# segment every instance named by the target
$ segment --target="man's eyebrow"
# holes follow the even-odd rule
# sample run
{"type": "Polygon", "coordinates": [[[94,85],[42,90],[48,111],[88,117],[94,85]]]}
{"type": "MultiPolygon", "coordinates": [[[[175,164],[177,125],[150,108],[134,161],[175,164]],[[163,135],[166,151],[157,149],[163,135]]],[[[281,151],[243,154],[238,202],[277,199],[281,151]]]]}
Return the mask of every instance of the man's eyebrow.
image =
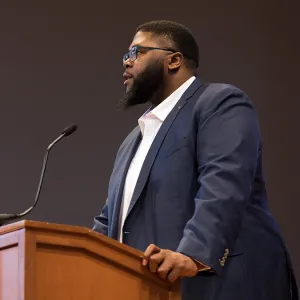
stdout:
{"type": "Polygon", "coordinates": [[[130,47],[129,48],[129,52],[133,47],[137,47],[135,46],[140,47],[144,47],[142,45],[138,44],[134,44],[130,47]]]}
{"type": "Polygon", "coordinates": [[[148,47],[152,48],[152,46],[150,46],[139,44],[134,44],[134,46],[133,44],[131,48],[129,48],[129,50],[133,48],[134,47],[148,48],[148,47]]]}

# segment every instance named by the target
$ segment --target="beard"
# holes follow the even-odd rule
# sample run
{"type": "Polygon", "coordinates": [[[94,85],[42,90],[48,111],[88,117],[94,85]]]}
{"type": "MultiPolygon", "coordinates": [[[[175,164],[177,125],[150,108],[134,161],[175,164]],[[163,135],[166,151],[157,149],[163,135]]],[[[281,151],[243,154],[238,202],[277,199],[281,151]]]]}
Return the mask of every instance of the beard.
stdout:
{"type": "Polygon", "coordinates": [[[160,88],[163,82],[164,74],[163,61],[158,61],[148,66],[140,75],[133,79],[133,83],[131,87],[127,89],[117,104],[117,111],[123,111],[131,107],[139,104],[143,104],[149,101],[160,88]]]}

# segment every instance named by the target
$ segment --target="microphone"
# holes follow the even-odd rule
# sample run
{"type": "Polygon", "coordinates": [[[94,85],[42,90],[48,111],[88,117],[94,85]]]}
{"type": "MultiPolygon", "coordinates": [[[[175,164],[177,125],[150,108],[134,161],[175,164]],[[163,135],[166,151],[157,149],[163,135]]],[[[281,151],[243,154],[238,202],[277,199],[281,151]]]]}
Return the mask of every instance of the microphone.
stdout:
{"type": "Polygon", "coordinates": [[[75,132],[78,126],[74,124],[67,127],[62,131],[61,135],[56,138],[47,148],[44,158],[40,179],[37,191],[33,205],[26,210],[20,213],[16,214],[0,214],[0,227],[8,221],[15,220],[20,218],[26,215],[33,210],[37,203],[39,198],[39,196],[41,189],[47,164],[48,157],[49,153],[53,146],[57,143],[63,138],[68,136],[75,132]]]}

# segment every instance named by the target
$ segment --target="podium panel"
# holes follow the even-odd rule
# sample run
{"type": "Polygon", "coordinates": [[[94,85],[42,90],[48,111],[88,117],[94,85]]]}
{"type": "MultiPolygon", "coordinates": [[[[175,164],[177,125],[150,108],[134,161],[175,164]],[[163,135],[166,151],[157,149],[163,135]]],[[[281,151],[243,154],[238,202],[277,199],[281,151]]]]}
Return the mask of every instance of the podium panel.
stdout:
{"type": "Polygon", "coordinates": [[[108,300],[142,300],[181,300],[179,284],[171,285],[161,280],[141,265],[141,252],[95,232],[87,228],[31,221],[26,220],[0,227],[0,300],[97,300],[103,299],[108,300]]]}

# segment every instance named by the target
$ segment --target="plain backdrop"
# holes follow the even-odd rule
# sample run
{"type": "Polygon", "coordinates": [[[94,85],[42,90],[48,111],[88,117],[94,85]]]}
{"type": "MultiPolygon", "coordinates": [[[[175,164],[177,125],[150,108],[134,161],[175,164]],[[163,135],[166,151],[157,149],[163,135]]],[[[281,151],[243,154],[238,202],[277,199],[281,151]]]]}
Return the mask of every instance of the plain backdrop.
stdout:
{"type": "Polygon", "coordinates": [[[191,29],[199,43],[201,64],[198,75],[205,81],[230,83],[244,90],[254,102],[259,116],[264,146],[264,171],[268,189],[270,209],[277,219],[291,254],[299,281],[300,277],[299,198],[299,129],[300,125],[299,114],[299,38],[300,34],[299,1],[247,1],[234,0],[165,2],[155,0],[146,2],[132,1],[77,1],[71,0],[15,1],[1,0],[0,5],[0,135],[1,139],[0,152],[0,212],[16,212],[26,209],[33,201],[39,178],[44,152],[48,144],[69,124],[76,123],[79,127],[77,132],[63,141],[52,150],[39,204],[27,219],[92,227],[93,217],[100,212],[106,198],[108,182],[117,149],[128,132],[137,124],[137,119],[147,107],[141,106],[124,113],[116,113],[116,103],[123,91],[122,66],[122,55],[127,50],[138,25],[149,20],[166,19],[181,22],[191,29]]]}

